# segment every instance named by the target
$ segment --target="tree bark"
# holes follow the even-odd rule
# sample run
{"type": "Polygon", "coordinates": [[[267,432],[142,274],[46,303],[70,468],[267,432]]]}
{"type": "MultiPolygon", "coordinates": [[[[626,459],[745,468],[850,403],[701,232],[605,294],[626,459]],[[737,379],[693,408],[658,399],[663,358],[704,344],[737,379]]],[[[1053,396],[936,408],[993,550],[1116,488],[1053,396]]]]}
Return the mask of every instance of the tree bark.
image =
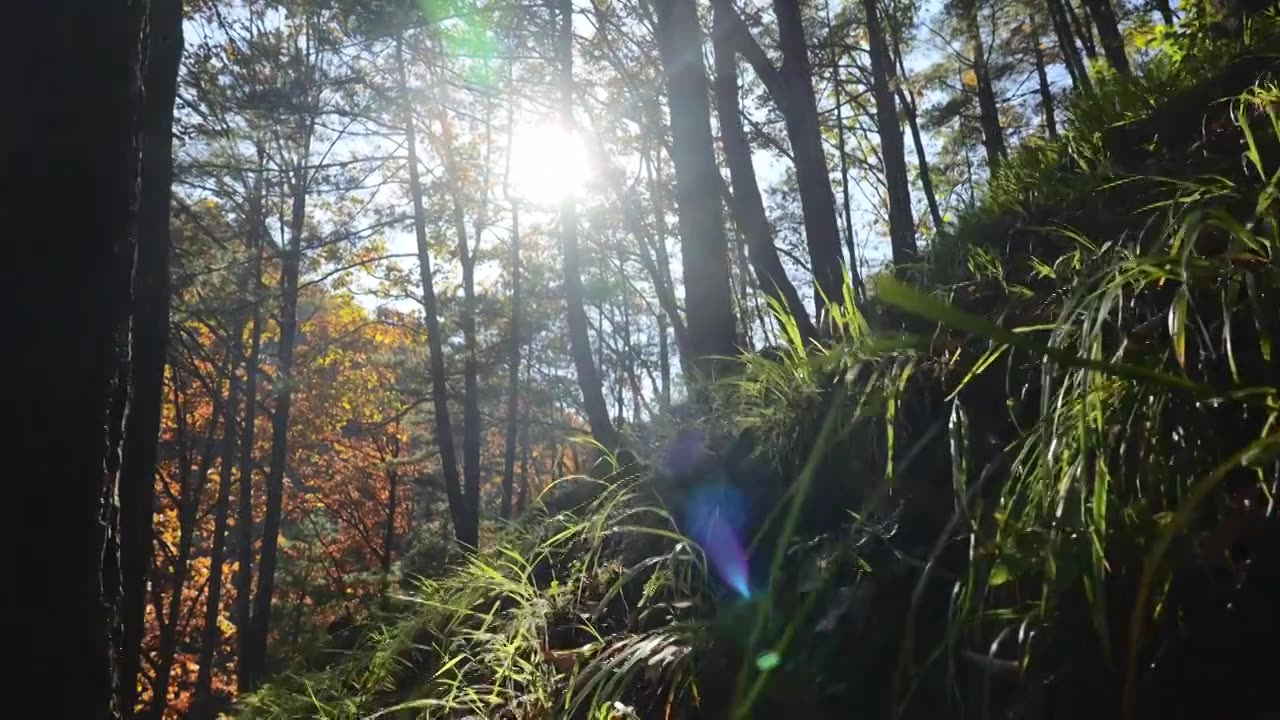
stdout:
{"type": "Polygon", "coordinates": [[[144,77],[146,89],[142,120],[142,161],[136,265],[134,270],[132,344],[132,384],[125,430],[119,494],[121,519],[122,626],[119,710],[127,717],[132,717],[136,706],[146,599],[147,578],[152,548],[153,498],[167,346],[169,298],[170,193],[172,178],[172,127],[177,75],[182,49],[182,9],[180,0],[151,0],[144,77]]]}
{"type": "Polygon", "coordinates": [[[1103,48],[1103,52],[1108,62],[1117,73],[1125,75],[1130,74],[1130,67],[1125,50],[1124,38],[1119,26],[1114,10],[1109,0],[1084,0],[1097,32],[1103,48]]]}
{"type": "MultiPolygon", "coordinates": [[[[865,303],[865,286],[862,280],[857,250],[854,239],[851,198],[849,188],[849,154],[847,149],[846,130],[844,112],[843,84],[840,80],[840,72],[830,12],[830,0],[824,0],[824,12],[830,52],[829,59],[832,70],[832,80],[834,85],[836,121],[837,148],[841,181],[842,208],[844,223],[844,240],[848,254],[848,270],[858,303],[865,303]]],[[[757,301],[755,310],[759,315],[759,305],[757,301]]],[[[762,324],[762,330],[767,333],[767,328],[762,324]]]]}
{"type": "MultiPolygon", "coordinates": [[[[592,357],[588,319],[586,314],[581,274],[581,264],[575,200],[568,196],[561,204],[560,221],[569,340],[579,386],[582,393],[584,410],[594,439],[609,452],[619,447],[620,439],[610,417],[598,372],[592,357]]],[[[557,0],[558,26],[557,43],[560,122],[567,132],[576,127],[573,115],[572,44],[572,0],[557,0]]]]}
{"type": "MultiPolygon", "coordinates": [[[[386,471],[386,478],[388,482],[388,496],[386,516],[386,525],[383,538],[381,558],[381,569],[382,575],[381,584],[384,607],[389,599],[388,593],[390,586],[390,579],[396,543],[395,525],[399,501],[400,474],[395,465],[391,464],[386,471]]],[[[400,451],[400,442],[398,437],[392,435],[388,440],[391,461],[399,459],[400,451]]]]}
{"type": "Polygon", "coordinates": [[[501,515],[505,520],[511,517],[513,500],[519,400],[519,376],[522,341],[521,332],[520,242],[519,211],[518,203],[512,202],[512,225],[509,254],[511,281],[511,344],[508,357],[508,379],[501,515]]]}
{"type": "Polygon", "coordinates": [[[475,540],[466,536],[468,515],[451,424],[448,402],[448,381],[443,352],[443,341],[433,277],[432,264],[425,226],[426,219],[417,152],[417,135],[409,99],[409,91],[403,53],[403,41],[397,38],[396,57],[400,86],[400,109],[406,146],[409,181],[414,213],[414,226],[419,264],[420,279],[423,290],[424,322],[427,330],[436,437],[450,514],[456,537],[463,547],[474,547],[475,540]]]}
{"type": "MultiPolygon", "coordinates": [[[[237,367],[234,361],[229,365],[229,385],[227,399],[223,409],[225,415],[218,489],[214,507],[214,529],[211,539],[209,577],[206,590],[202,640],[198,661],[198,673],[191,706],[191,717],[195,720],[212,717],[212,678],[218,650],[223,638],[219,623],[226,552],[226,530],[230,513],[230,499],[237,446],[237,431],[235,420],[241,393],[237,367]]],[[[243,329],[243,323],[232,329],[238,334],[230,338],[231,358],[237,358],[241,353],[236,347],[243,329]]]]}
{"type": "Polygon", "coordinates": [[[72,0],[54,3],[21,3],[9,10],[5,68],[11,109],[6,115],[0,200],[0,236],[13,239],[3,284],[11,311],[5,338],[12,356],[8,400],[22,415],[10,428],[0,474],[12,495],[5,514],[6,546],[17,561],[5,574],[29,589],[10,593],[18,600],[7,615],[22,637],[16,650],[21,670],[9,683],[39,701],[41,717],[92,718],[118,717],[115,656],[119,575],[115,461],[109,439],[123,434],[108,413],[108,398],[128,392],[127,339],[139,157],[136,111],[140,105],[140,57],[145,3],[134,0],[72,0]],[[40,209],[64,207],[72,199],[75,210],[52,217],[40,209]]]}
{"type": "Polygon", "coordinates": [[[715,72],[713,85],[722,143],[732,186],[731,211],[746,242],[751,264],[762,289],[789,313],[806,342],[818,339],[818,332],[779,258],[765,211],[752,161],[750,145],[741,123],[736,55],[722,26],[724,22],[724,8],[716,6],[713,17],[713,39],[715,72]]]}
{"type": "MultiPolygon", "coordinates": [[[[927,154],[919,127],[918,110],[913,98],[905,90],[902,83],[897,83],[896,93],[907,120],[917,158],[922,189],[925,196],[931,219],[934,224],[935,232],[941,229],[944,222],[937,199],[927,154]]],[[[900,32],[892,32],[894,47],[894,54],[900,76],[906,78],[906,67],[901,47],[900,32]]]]}
{"type": "MultiPolygon", "coordinates": [[[[309,171],[304,167],[293,167],[290,185],[292,200],[288,246],[283,254],[281,274],[281,305],[278,323],[280,335],[274,390],[276,402],[272,415],[272,442],[269,471],[266,480],[266,498],[259,579],[253,606],[250,663],[240,670],[249,674],[248,689],[255,689],[264,674],[268,643],[282,509],[284,480],[288,461],[288,434],[293,391],[292,380],[297,329],[297,310],[302,242],[305,224],[309,171]]],[[[307,132],[301,157],[309,155],[311,132],[307,132]]]]}
{"type": "Polygon", "coordinates": [[[891,249],[894,264],[900,268],[915,262],[917,255],[917,248],[903,138],[893,88],[893,82],[896,74],[893,59],[876,0],[863,0],[870,48],[870,60],[872,75],[872,93],[876,106],[876,121],[881,142],[881,156],[883,161],[889,211],[891,249]]]}
{"type": "MultiPolygon", "coordinates": [[[[172,587],[164,622],[160,625],[157,657],[158,664],[152,685],[153,697],[147,716],[152,720],[162,720],[167,704],[172,667],[176,655],[182,596],[186,581],[199,511],[199,501],[203,496],[213,459],[218,426],[223,417],[221,396],[215,395],[211,400],[210,426],[203,441],[201,457],[195,474],[196,484],[191,486],[190,450],[179,453],[181,465],[179,472],[179,537],[177,554],[174,561],[172,587]]],[[[181,417],[179,381],[175,375],[173,393],[176,411],[179,415],[176,436],[180,447],[185,444],[184,429],[185,423],[181,417]]]]}
{"type": "Polygon", "coordinates": [[[1080,41],[1086,57],[1091,61],[1097,58],[1097,50],[1090,29],[1086,23],[1082,21],[1074,5],[1072,0],[1059,0],[1074,34],[1080,41]]]}
{"type": "Polygon", "coordinates": [[[1033,59],[1037,75],[1039,91],[1045,128],[1049,138],[1054,139],[1058,137],[1052,91],[1048,79],[1043,51],[1039,39],[1038,27],[1035,16],[1028,18],[1029,26],[1033,31],[1030,40],[1033,59]]]}
{"type": "Polygon", "coordinates": [[[1161,16],[1163,23],[1167,26],[1171,27],[1175,25],[1175,17],[1170,0],[1154,0],[1152,3],[1161,16]]]}
{"type": "Polygon", "coordinates": [[[670,111],[679,223],[686,298],[690,353],[699,373],[714,374],[713,356],[729,356],[734,353],[735,330],[728,270],[727,243],[723,226],[719,189],[722,182],[715,163],[705,68],[702,59],[702,40],[694,0],[656,0],[659,55],[666,79],[670,111]]]}
{"type": "Polygon", "coordinates": [[[460,541],[470,548],[479,548],[479,498],[481,423],[479,408],[478,365],[476,345],[474,263],[468,238],[462,194],[459,182],[459,171],[456,165],[452,127],[447,111],[441,108],[439,114],[441,129],[441,152],[444,162],[445,181],[452,201],[452,216],[462,274],[463,301],[460,316],[464,350],[463,439],[462,473],[463,477],[463,497],[465,504],[465,525],[458,530],[460,541]]]}
{"type": "Polygon", "coordinates": [[[976,0],[964,0],[961,10],[971,50],[979,110],[980,122],[989,173],[993,178],[1006,154],[1005,145],[999,115],[999,108],[995,94],[985,50],[985,45],[980,28],[976,0]]]}
{"type": "Polygon", "coordinates": [[[794,154],[798,187],[805,221],[805,232],[812,270],[819,293],[815,293],[815,303],[819,324],[826,315],[823,295],[831,302],[838,303],[843,296],[842,252],[833,194],[822,140],[813,81],[813,72],[809,60],[800,3],[795,0],[773,0],[783,61],[780,69],[782,81],[789,92],[782,104],[792,150],[794,154]]]}
{"type": "MultiPolygon", "coordinates": [[[[249,271],[252,328],[248,353],[245,358],[246,376],[244,388],[245,406],[242,431],[238,489],[238,516],[236,528],[238,563],[235,581],[236,597],[234,611],[234,620],[237,627],[237,649],[240,668],[247,667],[251,650],[252,617],[251,598],[254,545],[253,477],[257,407],[258,372],[261,338],[263,329],[262,304],[263,300],[262,273],[265,216],[263,206],[264,183],[260,156],[259,176],[251,201],[251,225],[248,235],[248,241],[253,257],[249,271]]],[[[237,675],[237,690],[242,693],[248,690],[246,674],[240,671],[237,675]]]]}
{"type": "Polygon", "coordinates": [[[1087,68],[1076,44],[1074,34],[1064,8],[1064,3],[1070,0],[1046,0],[1046,4],[1064,62],[1074,87],[1086,91],[1091,91],[1092,87],[1087,68]]]}

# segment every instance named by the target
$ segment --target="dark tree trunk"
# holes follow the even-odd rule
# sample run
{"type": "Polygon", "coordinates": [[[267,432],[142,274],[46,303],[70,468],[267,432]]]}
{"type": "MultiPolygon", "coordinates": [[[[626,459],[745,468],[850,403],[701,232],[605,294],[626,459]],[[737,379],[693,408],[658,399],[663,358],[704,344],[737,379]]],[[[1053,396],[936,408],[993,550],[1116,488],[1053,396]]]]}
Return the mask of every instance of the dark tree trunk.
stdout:
{"type": "MultiPolygon", "coordinates": [[[[840,72],[830,12],[830,0],[824,0],[824,10],[828,40],[833,43],[830,47],[829,61],[832,68],[832,81],[834,85],[836,121],[836,134],[838,145],[839,168],[841,180],[842,207],[844,223],[844,240],[848,254],[848,271],[858,303],[865,303],[865,286],[862,280],[857,250],[854,238],[849,177],[849,154],[847,149],[846,130],[844,112],[845,100],[843,96],[843,84],[840,80],[840,72]]],[[[758,316],[760,312],[758,300],[755,308],[758,316]]]]}
{"type": "Polygon", "coordinates": [[[894,264],[900,267],[913,263],[918,256],[903,138],[892,85],[896,74],[893,59],[876,0],[863,0],[869,41],[872,76],[872,93],[876,106],[876,118],[881,144],[881,156],[883,161],[889,208],[890,238],[894,264]]]}
{"type": "MultiPolygon", "coordinates": [[[[393,464],[386,472],[386,476],[388,483],[388,495],[386,519],[386,525],[382,544],[381,565],[382,578],[381,582],[384,605],[389,599],[388,593],[390,586],[390,579],[396,544],[395,526],[398,508],[399,496],[400,474],[393,464]]],[[[388,443],[392,445],[392,460],[399,458],[399,438],[391,437],[388,443]]]]}
{"type": "Polygon", "coordinates": [[[1052,90],[1049,84],[1043,51],[1039,41],[1039,34],[1036,19],[1033,15],[1028,21],[1033,33],[1030,40],[1033,59],[1036,71],[1045,129],[1049,138],[1058,138],[1052,90]]]}
{"type": "Polygon", "coordinates": [[[659,306],[673,329],[682,366],[686,365],[688,335],[679,307],[670,273],[670,260],[666,251],[666,232],[664,196],[660,156],[653,158],[654,175],[651,179],[651,195],[654,205],[655,232],[651,234],[629,201],[626,190],[619,184],[617,191],[623,205],[624,221],[629,231],[636,239],[640,260],[651,280],[659,306]]]}
{"type": "MultiPolygon", "coordinates": [[[[660,303],[666,310],[671,329],[675,337],[680,366],[687,375],[693,372],[689,360],[687,327],[677,304],[671,270],[671,261],[668,251],[667,201],[669,184],[664,180],[663,165],[663,156],[660,150],[653,156],[653,195],[655,231],[653,238],[653,248],[656,259],[656,269],[652,273],[654,278],[660,278],[661,282],[655,281],[655,287],[661,286],[662,291],[659,295],[660,303]],[[666,300],[662,299],[665,294],[666,300]]],[[[642,255],[642,260],[648,257],[647,249],[642,255]]],[[[655,122],[656,126],[661,127],[660,122],[655,122]]]]}
{"type": "MultiPolygon", "coordinates": [[[[223,637],[219,623],[226,552],[226,531],[230,514],[230,503],[237,446],[237,431],[235,420],[239,402],[240,386],[237,367],[234,362],[229,365],[229,382],[228,395],[224,408],[225,414],[218,489],[214,507],[214,529],[211,539],[209,577],[206,590],[202,641],[198,661],[198,673],[191,706],[191,717],[196,720],[212,717],[212,680],[214,666],[223,637]]],[[[243,329],[243,325],[233,330],[231,357],[238,357],[240,351],[236,347],[243,329]]]]}
{"type": "Polygon", "coordinates": [[[712,356],[730,356],[734,353],[735,330],[728,270],[727,245],[722,219],[720,196],[721,177],[715,163],[705,69],[702,59],[702,37],[693,0],[657,0],[656,5],[659,54],[666,78],[670,111],[678,212],[685,285],[690,353],[700,372],[709,374],[713,369],[712,356]]]}
{"type": "Polygon", "coordinates": [[[513,500],[519,400],[519,378],[522,341],[521,331],[520,242],[519,211],[518,204],[513,202],[509,258],[511,281],[511,343],[508,359],[508,378],[501,516],[505,519],[511,518],[513,500]]]}
{"type": "Polygon", "coordinates": [[[664,412],[669,412],[671,405],[671,371],[667,321],[665,315],[658,314],[659,334],[659,369],[661,381],[660,396],[661,405],[664,412]]]}
{"type": "Polygon", "coordinates": [[[120,484],[122,603],[122,656],[120,674],[120,711],[127,717],[133,716],[137,698],[146,598],[147,577],[152,547],[153,500],[158,437],[160,426],[168,332],[169,287],[170,191],[172,176],[172,131],[177,72],[182,50],[182,9],[180,0],[151,0],[144,77],[146,89],[142,120],[142,168],[136,262],[134,270],[132,344],[132,384],[125,430],[120,484]]]}
{"type": "Polygon", "coordinates": [[[1175,17],[1170,0],[1153,0],[1152,4],[1161,16],[1163,23],[1167,26],[1171,27],[1175,25],[1175,17]]]}
{"type": "MultiPolygon", "coordinates": [[[[937,199],[927,154],[919,127],[918,110],[914,100],[905,90],[902,83],[897,83],[897,97],[903,108],[912,137],[913,144],[917,159],[922,190],[925,196],[931,219],[934,224],[935,232],[940,230],[944,222],[937,199]]],[[[900,33],[896,29],[892,34],[894,41],[894,55],[901,78],[906,76],[905,62],[901,48],[900,33]]]]}
{"type": "Polygon", "coordinates": [[[785,99],[780,98],[793,154],[805,225],[806,238],[812,269],[818,290],[815,302],[819,324],[826,315],[821,295],[838,304],[843,295],[842,254],[834,200],[822,140],[813,81],[813,72],[809,60],[800,3],[795,0],[774,0],[773,6],[778,28],[780,48],[782,53],[781,80],[787,91],[785,99]]]}
{"type": "Polygon", "coordinates": [[[1130,74],[1130,68],[1125,49],[1124,39],[1110,0],[1084,0],[1086,6],[1097,30],[1104,54],[1108,62],[1118,74],[1130,74]]]}
{"type": "MultiPolygon", "coordinates": [[[[281,305],[278,323],[280,335],[274,390],[276,401],[272,414],[272,443],[269,469],[266,480],[266,506],[264,515],[260,571],[252,615],[251,652],[247,658],[251,662],[241,670],[249,674],[248,688],[255,689],[265,670],[277,560],[277,554],[282,515],[284,481],[288,460],[288,433],[292,400],[292,381],[295,345],[297,337],[297,310],[302,241],[304,231],[309,173],[304,167],[294,167],[290,184],[292,203],[288,246],[283,254],[281,273],[281,305]]],[[[304,146],[304,158],[309,148],[311,135],[308,131],[304,146]]]]}
{"type": "MultiPolygon", "coordinates": [[[[211,400],[210,426],[204,439],[199,463],[195,475],[196,483],[193,489],[191,482],[190,449],[180,451],[179,489],[178,493],[179,531],[178,547],[173,566],[172,588],[164,621],[160,624],[157,657],[158,664],[152,684],[153,698],[147,714],[150,720],[162,720],[167,704],[172,668],[176,653],[182,600],[199,512],[199,503],[204,494],[209,471],[215,454],[215,442],[219,423],[223,418],[221,397],[215,396],[211,400]]],[[[184,423],[179,416],[176,438],[179,448],[186,444],[184,423]]],[[[179,382],[175,376],[173,393],[175,407],[180,415],[183,411],[179,399],[179,382]]]]}
{"type": "Polygon", "coordinates": [[[774,0],[784,66],[776,68],[753,38],[729,0],[714,0],[713,6],[724,14],[718,30],[729,35],[738,52],[749,62],[782,112],[794,162],[804,218],[807,246],[818,292],[815,297],[819,326],[825,316],[823,294],[834,302],[842,298],[841,249],[833,195],[820,133],[815,96],[799,4],[791,0],[774,0]]]}
{"type": "MultiPolygon", "coordinates": [[[[517,515],[523,514],[527,507],[528,497],[530,489],[529,485],[528,472],[530,457],[530,452],[528,434],[530,421],[528,406],[523,411],[523,419],[521,423],[520,434],[521,457],[519,486],[515,502],[515,511],[517,515]]],[[[527,379],[529,373],[526,371],[527,379]]]]}
{"type": "Polygon", "coordinates": [[[426,219],[417,152],[417,135],[408,98],[409,90],[403,55],[403,43],[397,38],[396,57],[400,86],[402,124],[406,143],[409,181],[414,213],[414,225],[419,263],[420,279],[423,290],[424,322],[427,330],[436,437],[450,514],[457,539],[464,547],[474,547],[475,539],[465,537],[468,520],[468,513],[451,425],[448,401],[448,381],[443,352],[443,343],[426,229],[426,219]]]}
{"type": "Polygon", "coordinates": [[[4,281],[9,315],[5,344],[12,349],[7,400],[22,416],[9,426],[0,474],[11,496],[5,513],[6,547],[17,562],[5,574],[26,589],[10,588],[9,626],[18,630],[19,673],[8,682],[38,702],[40,717],[96,719],[118,716],[115,652],[120,580],[117,522],[115,448],[110,439],[122,436],[121,416],[109,417],[107,399],[128,397],[127,338],[139,156],[136,110],[140,107],[140,66],[144,2],[120,0],[70,0],[24,3],[7,8],[6,26],[13,29],[5,43],[8,110],[0,139],[3,174],[0,183],[0,235],[11,240],[4,281]],[[71,201],[75,209],[51,215],[42,209],[65,207],[71,201]]]}
{"type": "MultiPolygon", "coordinates": [[[[583,407],[594,438],[600,445],[609,450],[618,449],[620,440],[609,414],[597,368],[592,357],[588,319],[586,314],[582,281],[576,205],[573,198],[566,198],[561,206],[560,221],[569,340],[579,386],[583,396],[583,407]]],[[[572,0],[556,0],[558,19],[557,52],[559,67],[559,105],[560,121],[566,130],[576,128],[573,113],[572,50],[572,0]]]]}
{"type": "Polygon", "coordinates": [[[1074,87],[1089,92],[1092,88],[1087,68],[1076,45],[1075,36],[1063,5],[1070,0],[1046,0],[1046,4],[1064,62],[1074,87]]]}
{"type": "MultiPolygon", "coordinates": [[[[479,548],[479,499],[481,424],[479,408],[478,365],[476,343],[474,270],[475,266],[468,237],[463,200],[454,153],[454,141],[451,122],[443,107],[439,114],[441,129],[441,151],[444,161],[445,180],[452,200],[452,216],[462,274],[463,301],[460,316],[464,350],[463,439],[462,471],[463,475],[463,497],[465,504],[465,526],[458,529],[459,541],[471,548],[479,548]]],[[[477,227],[477,241],[480,233],[477,227]]]]}
{"type": "Polygon", "coordinates": [[[741,123],[738,89],[737,58],[724,28],[724,9],[718,6],[714,12],[713,38],[715,74],[713,84],[722,143],[732,186],[731,207],[733,215],[746,242],[752,266],[761,288],[789,313],[806,341],[818,339],[818,332],[779,258],[765,211],[752,162],[750,145],[741,123]]]}
{"type": "MultiPolygon", "coordinates": [[[[249,349],[245,357],[246,375],[244,388],[245,404],[242,429],[238,488],[238,511],[236,528],[238,565],[235,580],[236,597],[233,617],[237,628],[237,647],[239,667],[245,668],[251,651],[252,611],[251,607],[252,573],[254,545],[253,477],[257,407],[258,369],[263,320],[262,270],[264,225],[262,164],[259,163],[259,179],[254,189],[251,211],[251,224],[248,237],[252,258],[249,274],[252,326],[249,349]]],[[[240,671],[237,675],[237,689],[242,693],[248,690],[246,674],[240,671]]]]}
{"type": "Polygon", "coordinates": [[[1080,41],[1087,59],[1091,61],[1097,58],[1097,50],[1089,26],[1082,21],[1074,5],[1074,0],[1060,0],[1073,33],[1080,41]]]}
{"type": "Polygon", "coordinates": [[[1006,153],[998,106],[987,60],[985,45],[980,28],[976,0],[964,0],[962,11],[972,55],[973,69],[975,76],[980,122],[989,173],[994,176],[1003,160],[1006,153]]]}

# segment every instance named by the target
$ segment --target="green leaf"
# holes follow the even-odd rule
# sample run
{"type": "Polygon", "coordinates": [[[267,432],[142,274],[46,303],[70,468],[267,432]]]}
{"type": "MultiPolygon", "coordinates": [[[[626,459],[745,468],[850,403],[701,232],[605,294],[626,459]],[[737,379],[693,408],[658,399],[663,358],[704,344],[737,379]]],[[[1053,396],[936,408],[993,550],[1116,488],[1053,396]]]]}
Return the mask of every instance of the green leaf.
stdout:
{"type": "Polygon", "coordinates": [[[989,578],[989,586],[994,587],[1002,585],[1009,581],[1010,577],[1010,572],[1006,564],[1002,562],[996,562],[992,568],[989,578]]]}
{"type": "Polygon", "coordinates": [[[762,672],[767,672],[776,668],[780,663],[780,656],[775,651],[766,651],[758,656],[756,660],[756,666],[762,672]]]}
{"type": "Polygon", "coordinates": [[[1184,284],[1179,289],[1169,310],[1168,321],[1168,329],[1172,340],[1176,358],[1180,366],[1186,368],[1186,335],[1187,315],[1189,299],[1189,292],[1184,284]]]}
{"type": "Polygon", "coordinates": [[[1192,380],[1133,364],[1120,364],[1079,356],[1064,349],[1040,344],[1022,334],[1003,327],[983,317],[971,314],[920,292],[889,277],[882,277],[877,282],[877,294],[885,302],[939,323],[957,328],[1049,358],[1065,366],[1087,368],[1112,376],[1138,382],[1149,382],[1211,398],[1223,395],[1215,389],[1192,380]]]}

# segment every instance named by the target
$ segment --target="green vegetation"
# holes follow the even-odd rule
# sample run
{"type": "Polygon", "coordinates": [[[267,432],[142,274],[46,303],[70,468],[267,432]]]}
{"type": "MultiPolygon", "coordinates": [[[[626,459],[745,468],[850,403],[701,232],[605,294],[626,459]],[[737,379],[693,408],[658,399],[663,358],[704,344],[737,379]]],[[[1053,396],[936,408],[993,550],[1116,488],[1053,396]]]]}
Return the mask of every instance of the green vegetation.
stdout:
{"type": "Polygon", "coordinates": [[[831,319],[830,341],[808,345],[791,322],[784,348],[741,358],[733,374],[711,389],[705,457],[672,473],[657,446],[639,462],[564,481],[485,550],[426,580],[347,634],[347,650],[321,652],[240,703],[243,717],[891,717],[1091,717],[1230,714],[1260,699],[1276,640],[1277,538],[1274,505],[1280,468],[1280,79],[1274,75],[1280,30],[1274,14],[1252,24],[1239,42],[1218,39],[1194,26],[1153,36],[1154,58],[1132,77],[1100,74],[1092,90],[1074,93],[1060,138],[1024,142],[991,181],[984,200],[934,239],[918,266],[870,282],[870,299],[859,309],[851,287],[831,319]],[[735,489],[749,509],[743,532],[752,580],[748,598],[721,581],[683,519],[697,487],[719,482],[735,489]]]}

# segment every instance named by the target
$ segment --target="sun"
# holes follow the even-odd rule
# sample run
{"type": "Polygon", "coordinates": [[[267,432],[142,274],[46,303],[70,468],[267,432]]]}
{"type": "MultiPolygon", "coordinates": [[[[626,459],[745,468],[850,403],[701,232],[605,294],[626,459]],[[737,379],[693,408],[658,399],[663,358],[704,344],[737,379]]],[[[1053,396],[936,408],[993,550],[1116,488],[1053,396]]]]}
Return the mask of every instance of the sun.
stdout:
{"type": "Polygon", "coordinates": [[[567,199],[581,197],[588,188],[594,176],[594,167],[586,145],[581,136],[557,123],[537,123],[517,129],[512,139],[510,177],[512,195],[523,202],[538,206],[554,206],[567,199]]]}

